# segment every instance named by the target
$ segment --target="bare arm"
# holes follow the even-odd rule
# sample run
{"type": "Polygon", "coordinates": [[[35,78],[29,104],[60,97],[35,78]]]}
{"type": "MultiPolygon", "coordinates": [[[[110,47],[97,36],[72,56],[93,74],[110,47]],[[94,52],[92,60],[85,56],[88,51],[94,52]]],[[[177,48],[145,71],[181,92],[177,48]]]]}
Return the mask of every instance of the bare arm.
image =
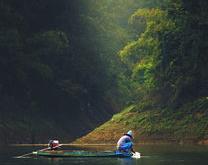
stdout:
{"type": "Polygon", "coordinates": [[[133,148],[132,146],[131,151],[131,152],[135,153],[134,149],[133,148]]]}

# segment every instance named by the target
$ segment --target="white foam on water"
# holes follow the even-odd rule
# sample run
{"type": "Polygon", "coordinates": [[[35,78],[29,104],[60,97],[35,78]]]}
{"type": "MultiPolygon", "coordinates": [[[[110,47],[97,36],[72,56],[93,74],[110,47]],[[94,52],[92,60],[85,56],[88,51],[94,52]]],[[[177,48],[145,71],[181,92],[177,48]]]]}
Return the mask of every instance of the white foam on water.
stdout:
{"type": "Polygon", "coordinates": [[[141,154],[139,152],[135,152],[134,154],[133,152],[132,158],[137,158],[135,159],[141,158],[141,154]]]}

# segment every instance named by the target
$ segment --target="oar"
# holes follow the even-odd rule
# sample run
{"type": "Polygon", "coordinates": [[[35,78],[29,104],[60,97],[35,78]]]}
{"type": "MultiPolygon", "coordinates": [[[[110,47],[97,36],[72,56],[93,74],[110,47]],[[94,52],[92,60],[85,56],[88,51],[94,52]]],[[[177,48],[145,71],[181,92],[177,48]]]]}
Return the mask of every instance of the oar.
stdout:
{"type": "MultiPolygon", "coordinates": [[[[27,156],[32,155],[34,151],[20,156],[14,157],[17,158],[23,158],[27,156]]],[[[39,150],[36,151],[34,152],[43,151],[50,149],[48,146],[47,148],[46,148],[39,150]]]]}
{"type": "MultiPolygon", "coordinates": [[[[28,153],[20,156],[14,157],[17,158],[23,158],[27,156],[31,155],[35,152],[44,151],[51,149],[52,148],[49,147],[39,150],[28,153]]],[[[62,146],[62,144],[59,145],[55,147],[54,148],[54,149],[62,146]]]]}

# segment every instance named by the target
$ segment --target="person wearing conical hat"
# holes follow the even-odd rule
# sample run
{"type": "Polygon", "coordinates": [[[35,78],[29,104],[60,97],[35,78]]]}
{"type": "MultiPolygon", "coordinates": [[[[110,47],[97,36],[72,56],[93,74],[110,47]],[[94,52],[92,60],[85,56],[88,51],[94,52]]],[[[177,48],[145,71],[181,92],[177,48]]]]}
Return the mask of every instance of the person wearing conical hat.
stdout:
{"type": "Polygon", "coordinates": [[[117,143],[117,150],[121,152],[129,153],[133,152],[134,154],[135,152],[133,149],[133,141],[132,143],[133,139],[133,132],[130,130],[120,138],[117,143]]]}

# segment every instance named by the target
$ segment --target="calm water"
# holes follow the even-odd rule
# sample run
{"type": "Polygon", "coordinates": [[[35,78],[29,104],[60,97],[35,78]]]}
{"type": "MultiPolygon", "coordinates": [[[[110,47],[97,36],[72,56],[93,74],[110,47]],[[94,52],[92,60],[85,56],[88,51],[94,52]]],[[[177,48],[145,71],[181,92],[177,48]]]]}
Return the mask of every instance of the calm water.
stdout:
{"type": "MultiPolygon", "coordinates": [[[[30,152],[39,149],[38,147],[34,148],[35,147],[18,147],[0,148],[0,165],[208,165],[208,146],[197,146],[175,145],[141,145],[135,147],[137,152],[138,150],[142,155],[141,159],[123,158],[64,158],[60,159],[44,158],[24,158],[18,159],[13,157],[15,156],[30,152]]],[[[81,148],[87,150],[112,150],[115,148],[112,146],[97,146],[95,147],[81,148]]],[[[73,148],[76,149],[78,148],[73,148]]]]}

